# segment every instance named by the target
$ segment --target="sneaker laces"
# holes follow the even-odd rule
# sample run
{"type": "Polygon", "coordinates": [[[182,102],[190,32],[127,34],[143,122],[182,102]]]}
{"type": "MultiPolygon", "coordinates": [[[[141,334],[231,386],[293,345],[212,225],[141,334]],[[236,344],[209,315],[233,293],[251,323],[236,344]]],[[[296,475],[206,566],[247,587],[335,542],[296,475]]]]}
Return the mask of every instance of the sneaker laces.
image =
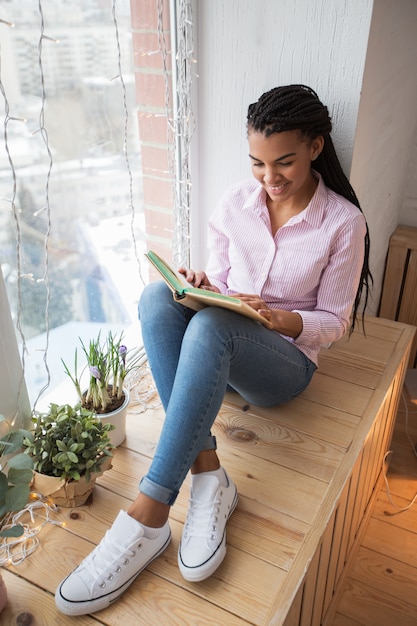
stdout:
{"type": "MultiPolygon", "coordinates": [[[[115,574],[119,574],[122,567],[129,563],[129,558],[133,558],[136,553],[133,549],[128,549],[124,546],[115,544],[112,540],[110,535],[110,531],[107,531],[100,543],[96,547],[84,560],[83,566],[96,584],[103,588],[107,581],[113,580],[115,574]]],[[[141,543],[137,545],[140,547],[141,543]]]]}
{"type": "Polygon", "coordinates": [[[217,529],[218,514],[219,512],[220,499],[216,499],[215,501],[207,502],[195,499],[191,497],[189,502],[190,506],[185,525],[185,537],[187,538],[191,536],[213,540],[215,539],[215,533],[217,529]]]}

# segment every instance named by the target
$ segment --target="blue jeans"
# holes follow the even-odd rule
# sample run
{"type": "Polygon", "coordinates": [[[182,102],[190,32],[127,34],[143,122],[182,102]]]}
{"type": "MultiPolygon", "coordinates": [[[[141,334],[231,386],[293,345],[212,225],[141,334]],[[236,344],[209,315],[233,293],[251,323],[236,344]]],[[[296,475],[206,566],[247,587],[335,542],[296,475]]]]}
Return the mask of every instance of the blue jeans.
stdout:
{"type": "Polygon", "coordinates": [[[249,403],[260,406],[271,406],[284,403],[301,393],[309,383],[316,367],[298,348],[275,332],[248,318],[219,307],[208,307],[196,312],[174,301],[172,294],[164,282],[150,283],[143,291],[139,304],[139,316],[146,353],[165,413],[165,420],[153,460],[146,476],[141,479],[140,491],[157,501],[172,505],[187,474],[200,451],[216,448],[215,439],[210,432],[229,385],[249,403]]]}

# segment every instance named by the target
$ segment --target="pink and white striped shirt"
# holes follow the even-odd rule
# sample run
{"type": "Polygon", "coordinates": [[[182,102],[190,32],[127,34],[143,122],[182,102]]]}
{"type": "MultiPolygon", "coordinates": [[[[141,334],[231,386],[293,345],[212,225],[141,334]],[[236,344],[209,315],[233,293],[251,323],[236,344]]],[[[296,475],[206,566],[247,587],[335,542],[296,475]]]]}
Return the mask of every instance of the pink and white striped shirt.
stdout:
{"type": "Polygon", "coordinates": [[[311,360],[317,364],[317,356],[321,346],[335,341],[345,334],[359,282],[364,256],[365,218],[357,207],[325,186],[321,176],[315,172],[319,182],[315,193],[307,207],[300,213],[293,217],[272,236],[265,189],[254,179],[234,186],[225,193],[209,221],[208,240],[210,254],[206,272],[212,284],[218,287],[221,292],[229,295],[237,292],[260,295],[269,307],[298,312],[303,319],[303,330],[296,339],[288,338],[311,360]]]}

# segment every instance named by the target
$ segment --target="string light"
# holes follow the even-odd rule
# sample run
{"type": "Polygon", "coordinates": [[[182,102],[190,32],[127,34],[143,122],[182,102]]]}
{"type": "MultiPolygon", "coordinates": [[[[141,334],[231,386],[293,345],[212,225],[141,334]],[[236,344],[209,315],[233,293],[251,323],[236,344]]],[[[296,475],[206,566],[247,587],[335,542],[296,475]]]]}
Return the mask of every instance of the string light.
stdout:
{"type": "Polygon", "coordinates": [[[42,212],[46,210],[47,208],[48,207],[44,206],[43,207],[34,212],[33,214],[35,217],[39,216],[42,212]]]}
{"type": "Polygon", "coordinates": [[[178,0],[170,2],[170,9],[175,18],[177,26],[176,32],[171,32],[171,36],[175,41],[174,47],[177,51],[172,69],[175,88],[175,97],[172,104],[173,118],[170,122],[171,102],[166,59],[168,54],[163,27],[163,0],[158,0],[158,40],[163,62],[163,72],[165,84],[165,103],[168,126],[169,163],[173,181],[174,209],[173,261],[177,265],[190,265],[190,235],[191,181],[189,160],[191,139],[195,129],[195,125],[191,102],[191,87],[193,75],[190,64],[195,62],[193,55],[193,25],[191,0],[178,0]]]}
{"type": "Polygon", "coordinates": [[[43,43],[45,40],[57,43],[57,40],[44,34],[45,26],[43,9],[41,0],[38,0],[38,9],[40,20],[40,35],[38,45],[38,63],[40,75],[41,91],[41,106],[39,116],[39,127],[38,131],[41,135],[48,158],[48,167],[45,182],[45,204],[42,210],[46,212],[46,230],[43,243],[44,251],[44,273],[42,278],[36,281],[45,285],[45,308],[44,312],[45,326],[45,347],[42,358],[46,375],[46,382],[39,392],[35,400],[33,407],[33,411],[35,411],[37,403],[50,384],[51,376],[48,361],[49,337],[49,314],[50,298],[49,275],[49,242],[51,230],[51,216],[49,190],[51,174],[53,166],[53,158],[51,149],[49,144],[48,133],[44,123],[45,119],[46,96],[45,79],[43,64],[43,43]]]}
{"type": "Polygon", "coordinates": [[[37,536],[47,524],[51,524],[63,527],[65,523],[52,519],[51,514],[58,512],[58,508],[51,499],[43,496],[35,492],[31,492],[28,504],[20,511],[16,513],[9,513],[5,519],[1,529],[6,530],[18,524],[22,525],[23,533],[20,537],[0,537],[0,566],[9,565],[17,565],[24,561],[24,559],[35,551],[39,544],[39,540],[37,536]],[[39,516],[39,511],[44,514],[39,516]]]}
{"type": "Polygon", "coordinates": [[[139,277],[143,285],[146,285],[142,274],[141,263],[139,257],[137,242],[135,232],[135,223],[136,213],[133,198],[133,180],[128,149],[128,116],[127,95],[125,82],[123,77],[121,52],[118,23],[116,13],[116,0],[113,0],[112,11],[113,22],[115,31],[115,36],[117,48],[117,57],[119,74],[114,78],[120,78],[120,82],[122,87],[123,99],[124,121],[124,152],[126,168],[129,182],[129,197],[130,199],[129,206],[131,210],[131,216],[130,227],[135,257],[137,262],[139,277]]]}
{"type": "Polygon", "coordinates": [[[42,34],[41,38],[45,40],[46,40],[50,41],[54,43],[59,43],[59,39],[54,38],[46,35],[42,34]]]}

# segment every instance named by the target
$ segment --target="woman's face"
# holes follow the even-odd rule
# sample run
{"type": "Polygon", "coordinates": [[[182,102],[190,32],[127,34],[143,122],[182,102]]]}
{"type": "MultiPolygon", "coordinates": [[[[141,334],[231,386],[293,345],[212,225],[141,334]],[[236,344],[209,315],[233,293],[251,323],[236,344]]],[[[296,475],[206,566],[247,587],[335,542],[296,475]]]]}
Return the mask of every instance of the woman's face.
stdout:
{"type": "Polygon", "coordinates": [[[273,134],[267,137],[262,133],[250,130],[248,134],[249,154],[252,164],[252,171],[254,176],[262,185],[266,191],[267,195],[272,203],[277,206],[282,203],[307,204],[311,198],[316,187],[316,181],[311,172],[311,163],[320,153],[323,147],[324,139],[320,136],[313,140],[303,137],[298,130],[286,131],[273,134]]]}

